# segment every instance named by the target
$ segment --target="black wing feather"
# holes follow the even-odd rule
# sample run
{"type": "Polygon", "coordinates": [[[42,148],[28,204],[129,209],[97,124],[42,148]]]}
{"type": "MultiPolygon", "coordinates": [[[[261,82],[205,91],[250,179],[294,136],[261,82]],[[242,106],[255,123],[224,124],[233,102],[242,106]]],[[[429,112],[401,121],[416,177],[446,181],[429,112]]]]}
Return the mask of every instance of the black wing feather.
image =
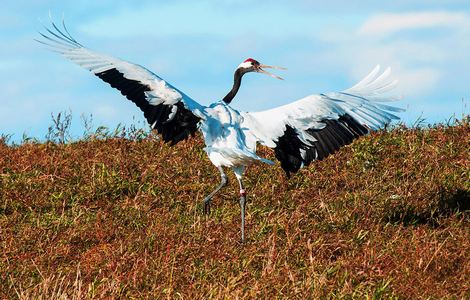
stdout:
{"type": "Polygon", "coordinates": [[[114,68],[95,74],[101,79],[120,91],[122,95],[133,102],[142,110],[147,121],[161,134],[164,141],[169,142],[173,145],[195,133],[198,128],[198,124],[201,119],[193,114],[191,111],[186,108],[182,102],[178,102],[172,105],[163,104],[153,105],[148,102],[146,96],[146,92],[152,91],[149,86],[139,81],[125,78],[123,74],[114,68]],[[176,114],[170,120],[169,118],[176,105],[176,114]]]}
{"type": "Polygon", "coordinates": [[[334,153],[341,147],[350,143],[355,139],[368,133],[368,128],[359,123],[346,113],[337,120],[329,119],[323,120],[325,127],[321,129],[308,129],[305,131],[316,139],[311,145],[306,144],[300,139],[296,130],[287,124],[283,135],[276,142],[275,152],[276,158],[281,162],[281,166],[289,177],[291,173],[295,173],[304,165],[308,165],[314,160],[321,160],[334,153]]]}

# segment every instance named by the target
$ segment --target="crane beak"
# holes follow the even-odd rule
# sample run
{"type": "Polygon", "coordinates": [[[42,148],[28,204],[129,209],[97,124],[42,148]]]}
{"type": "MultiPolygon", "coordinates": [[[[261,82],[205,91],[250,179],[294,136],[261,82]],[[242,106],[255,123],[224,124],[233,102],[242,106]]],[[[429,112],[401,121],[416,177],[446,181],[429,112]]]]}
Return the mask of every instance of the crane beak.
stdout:
{"type": "Polygon", "coordinates": [[[276,75],[271,73],[264,70],[264,68],[276,69],[281,70],[287,70],[287,69],[282,67],[276,66],[263,65],[259,65],[259,67],[256,71],[260,73],[262,73],[277,79],[284,80],[282,77],[276,75]]]}

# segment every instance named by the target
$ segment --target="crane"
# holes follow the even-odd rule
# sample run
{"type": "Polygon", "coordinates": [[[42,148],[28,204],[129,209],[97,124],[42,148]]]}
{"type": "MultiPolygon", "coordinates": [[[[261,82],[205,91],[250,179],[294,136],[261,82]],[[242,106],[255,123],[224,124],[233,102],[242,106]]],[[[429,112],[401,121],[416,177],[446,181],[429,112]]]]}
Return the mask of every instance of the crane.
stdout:
{"type": "Polygon", "coordinates": [[[250,72],[263,74],[279,79],[283,79],[265,69],[285,69],[280,67],[265,65],[252,58],[245,59],[235,70],[233,87],[222,100],[215,102],[208,106],[203,106],[160,77],[142,66],[90,50],[75,40],[69,32],[63,21],[60,27],[51,21],[51,27],[45,27],[47,32],[41,34],[42,38],[37,41],[48,46],[52,50],[86,69],[114,88],[140,108],[151,127],[159,133],[164,141],[173,145],[194,135],[198,131],[202,133],[206,145],[205,150],[210,160],[220,173],[220,183],[203,201],[204,213],[209,215],[211,201],[215,194],[228,184],[228,180],[224,168],[232,169],[238,182],[240,190],[241,224],[241,241],[245,241],[245,215],[247,194],[242,181],[246,167],[257,162],[274,165],[273,161],[257,156],[256,151],[258,143],[274,149],[275,156],[288,177],[313,161],[321,160],[359,137],[381,128],[392,121],[399,119],[393,112],[400,112],[404,110],[382,103],[393,100],[383,94],[394,88],[398,82],[389,79],[390,67],[380,73],[380,66],[376,66],[365,78],[351,88],[338,92],[310,95],[286,105],[259,112],[245,112],[239,111],[230,105],[239,90],[243,76],[250,72]]]}

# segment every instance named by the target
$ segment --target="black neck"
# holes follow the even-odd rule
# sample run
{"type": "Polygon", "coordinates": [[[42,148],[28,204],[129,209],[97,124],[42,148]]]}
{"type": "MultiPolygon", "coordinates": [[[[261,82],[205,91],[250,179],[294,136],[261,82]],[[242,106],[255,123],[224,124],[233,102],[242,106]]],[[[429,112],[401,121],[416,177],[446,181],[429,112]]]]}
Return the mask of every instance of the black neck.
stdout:
{"type": "Polygon", "coordinates": [[[224,102],[228,104],[231,102],[237,93],[240,87],[242,78],[245,73],[243,69],[237,69],[234,74],[234,82],[233,86],[231,90],[223,99],[224,102]]]}

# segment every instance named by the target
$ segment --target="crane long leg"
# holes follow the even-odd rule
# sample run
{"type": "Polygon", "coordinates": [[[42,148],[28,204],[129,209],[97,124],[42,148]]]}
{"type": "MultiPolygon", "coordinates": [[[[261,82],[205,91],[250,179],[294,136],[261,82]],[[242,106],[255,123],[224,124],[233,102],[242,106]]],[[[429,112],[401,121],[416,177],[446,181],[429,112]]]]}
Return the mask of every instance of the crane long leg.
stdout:
{"type": "Polygon", "coordinates": [[[204,214],[210,214],[210,205],[212,198],[219,190],[227,185],[228,181],[228,179],[225,173],[224,172],[223,168],[219,166],[218,169],[220,173],[221,178],[221,182],[217,188],[213,191],[203,200],[204,208],[204,214]]]}
{"type": "Polygon", "coordinates": [[[240,186],[240,198],[241,218],[241,239],[243,243],[245,240],[245,221],[246,201],[246,192],[243,187],[243,185],[241,179],[238,179],[240,186]]]}
{"type": "Polygon", "coordinates": [[[243,167],[239,167],[237,168],[233,168],[234,172],[239,183],[240,189],[240,198],[241,218],[241,238],[242,244],[245,240],[245,221],[246,201],[246,192],[243,185],[242,180],[243,173],[245,168],[243,167]]]}

